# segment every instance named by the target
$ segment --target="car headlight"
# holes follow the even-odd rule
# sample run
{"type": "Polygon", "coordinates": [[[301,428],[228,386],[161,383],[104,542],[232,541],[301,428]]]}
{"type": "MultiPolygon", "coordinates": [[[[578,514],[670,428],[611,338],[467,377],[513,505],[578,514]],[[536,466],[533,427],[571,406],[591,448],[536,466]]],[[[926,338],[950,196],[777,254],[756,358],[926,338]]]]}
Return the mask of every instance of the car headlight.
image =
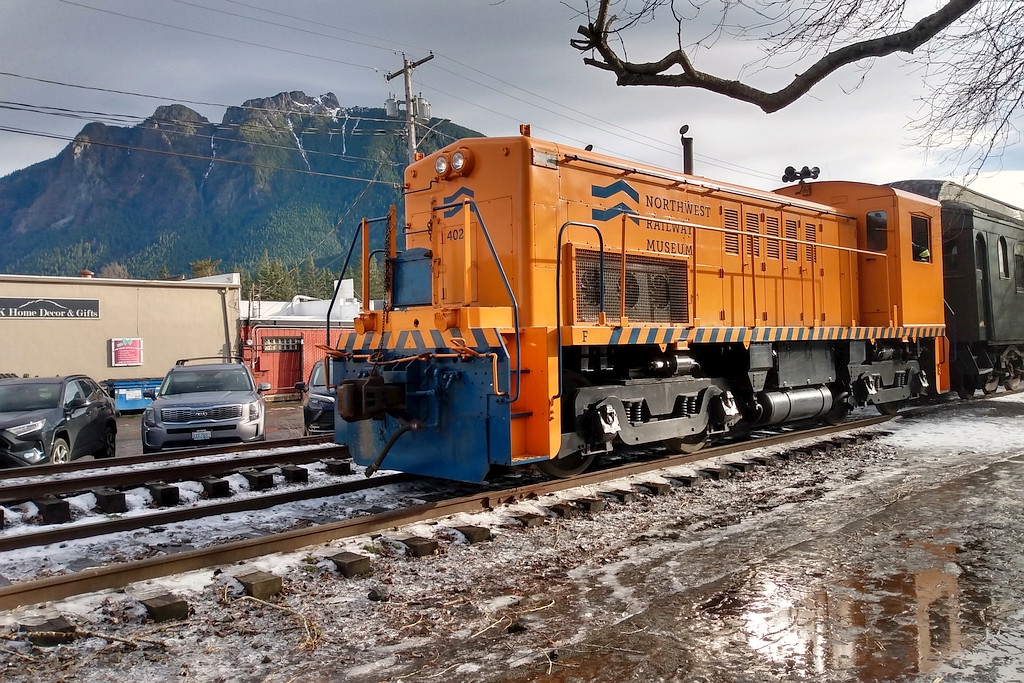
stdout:
{"type": "Polygon", "coordinates": [[[7,431],[19,438],[41,430],[45,424],[45,419],[38,420],[7,428],[6,431],[7,431]]]}
{"type": "Polygon", "coordinates": [[[147,407],[144,412],[143,417],[143,421],[145,425],[149,427],[153,427],[157,426],[155,414],[155,410],[151,407],[147,407]]]}
{"type": "Polygon", "coordinates": [[[251,401],[248,406],[248,410],[249,420],[257,420],[260,416],[260,405],[259,401],[251,401]]]}
{"type": "Polygon", "coordinates": [[[309,407],[316,410],[333,410],[334,400],[329,397],[320,397],[312,398],[309,399],[309,407]]]}

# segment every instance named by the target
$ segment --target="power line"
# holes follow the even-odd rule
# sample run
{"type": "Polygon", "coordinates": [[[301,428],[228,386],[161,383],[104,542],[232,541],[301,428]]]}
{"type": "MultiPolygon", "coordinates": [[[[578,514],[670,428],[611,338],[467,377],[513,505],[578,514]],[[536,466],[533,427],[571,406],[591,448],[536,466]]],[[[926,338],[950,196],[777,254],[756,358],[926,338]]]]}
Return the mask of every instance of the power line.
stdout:
{"type": "Polygon", "coordinates": [[[267,49],[297,56],[306,57],[319,60],[379,72],[377,68],[372,66],[286,49],[230,37],[199,30],[188,28],[154,20],[96,7],[68,0],[57,0],[62,3],[98,12],[173,29],[228,41],[235,43],[267,49]]]}
{"type": "Polygon", "coordinates": [[[211,162],[258,168],[274,171],[297,173],[314,176],[384,185],[395,188],[398,184],[377,180],[315,171],[284,167],[199,155],[136,146],[64,135],[23,129],[0,125],[0,131],[39,137],[78,142],[85,145],[92,145],[152,153],[211,162]]]}
{"type": "MultiPolygon", "coordinates": [[[[70,83],[66,82],[23,75],[4,71],[0,71],[0,76],[4,76],[64,87],[144,98],[175,104],[189,104],[199,106],[209,106],[228,109],[233,108],[256,112],[281,112],[277,109],[192,100],[180,98],[172,98],[165,96],[142,93],[131,91],[70,83]]],[[[333,119],[335,114],[311,112],[305,116],[333,119]]],[[[365,120],[376,121],[389,121],[385,118],[379,119],[368,117],[360,117],[365,120]]]]}
{"type": "MultiPolygon", "coordinates": [[[[669,143],[597,117],[590,113],[573,108],[494,76],[442,53],[437,54],[444,59],[540,100],[633,136],[634,142],[662,152],[678,153],[678,149],[669,143]]],[[[233,12],[208,7],[186,0],[174,0],[174,2],[252,21],[340,41],[377,49],[388,50],[386,48],[361,41],[343,38],[319,32],[260,19],[233,12]]],[[[523,99],[440,66],[442,71],[514,100],[583,125],[589,125],[576,118],[523,99]]],[[[370,34],[356,32],[334,25],[311,21],[298,16],[266,9],[237,0],[225,0],[237,5],[293,20],[325,27],[384,42],[389,41],[370,34]]],[[[698,158],[708,165],[739,172],[764,179],[775,179],[775,175],[702,154],[696,154],[698,158]]],[[[481,105],[476,105],[486,111],[497,114],[502,114],[481,105]]],[[[556,135],[562,135],[556,131],[540,128],[556,135]]],[[[585,141],[570,138],[584,146],[585,141]]],[[[605,132],[615,135],[614,131],[604,128],[605,132]]],[[[515,117],[508,116],[513,121],[515,117]]]]}
{"type": "MultiPolygon", "coordinates": [[[[661,152],[676,152],[674,147],[651,137],[567,106],[498,78],[450,57],[440,54],[449,61],[528,95],[624,132],[634,137],[634,142],[661,152]]],[[[328,58],[197,30],[91,6],[70,0],[58,0],[62,3],[134,20],[243,44],[367,69],[379,72],[377,67],[328,58]]],[[[349,39],[209,7],[185,0],[173,0],[178,3],[246,20],[270,25],[375,49],[388,50],[388,48],[361,41],[349,39]]],[[[441,67],[441,70],[509,98],[583,125],[589,125],[576,118],[526,100],[453,71],[441,67]]],[[[301,22],[314,24],[384,42],[385,40],[369,34],[351,31],[342,27],[312,21],[297,16],[269,10],[236,0],[225,0],[234,4],[301,22]]],[[[699,158],[709,165],[758,177],[775,179],[773,175],[730,162],[705,155],[697,154],[699,158]]],[[[436,91],[475,106],[483,110],[514,120],[518,119],[473,102],[457,97],[435,87],[436,91]]],[[[175,101],[167,98],[102,88],[87,88],[102,91],[149,97],[166,101],[175,101]]],[[[534,126],[551,134],[565,137],[582,145],[586,142],[540,126],[534,126]]],[[[180,99],[176,102],[225,107],[235,106],[217,103],[197,102],[180,99]]],[[[43,79],[30,79],[42,82],[59,83],[43,79]]],[[[605,132],[616,135],[613,131],[603,128],[605,132]]],[[[7,72],[0,74],[21,77],[7,72]]]]}
{"type": "MultiPolygon", "coordinates": [[[[138,125],[147,121],[177,125],[182,124],[195,124],[194,121],[161,117],[140,117],[132,115],[74,110],[43,105],[32,105],[14,102],[0,101],[0,109],[55,116],[65,118],[87,120],[94,122],[100,117],[115,124],[133,124],[138,125]]],[[[207,140],[296,152],[339,159],[345,161],[378,161],[375,159],[289,146],[201,134],[172,129],[159,129],[162,133],[185,137],[192,137],[207,140]]],[[[246,124],[218,124],[209,122],[206,124],[218,130],[242,129],[246,124]]],[[[310,135],[326,135],[331,136],[339,134],[329,131],[324,132],[316,129],[305,129],[297,132],[304,137],[310,135]]],[[[261,127],[280,133],[296,134],[296,131],[286,127],[261,124],[261,127]]],[[[370,119],[354,118],[358,122],[364,120],[393,122],[382,119],[370,119]]],[[[405,166],[399,162],[390,162],[395,167],[405,166]]]]}

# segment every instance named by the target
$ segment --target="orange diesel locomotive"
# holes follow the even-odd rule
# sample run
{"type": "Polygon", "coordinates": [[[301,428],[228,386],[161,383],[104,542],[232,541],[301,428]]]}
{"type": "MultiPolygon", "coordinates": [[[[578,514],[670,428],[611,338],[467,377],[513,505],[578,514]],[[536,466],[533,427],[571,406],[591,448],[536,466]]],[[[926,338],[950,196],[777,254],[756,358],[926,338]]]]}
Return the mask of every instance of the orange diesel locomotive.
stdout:
{"type": "MultiPolygon", "coordinates": [[[[717,435],[796,420],[840,421],[852,406],[870,403],[886,414],[928,387],[947,390],[938,202],[890,188],[855,182],[818,182],[810,202],[804,184],[769,193],[625,161],[532,138],[525,126],[521,137],[464,139],[409,166],[405,178],[405,220],[391,216],[362,223],[363,273],[368,272],[371,230],[384,236],[386,296],[382,310],[364,310],[332,351],[332,381],[338,385],[336,437],[371,474],[379,467],[451,479],[480,482],[492,467],[534,464],[551,476],[573,476],[616,444],[662,444],[675,451],[695,451],[717,435]]],[[[364,277],[363,302],[371,298],[364,277]]]]}

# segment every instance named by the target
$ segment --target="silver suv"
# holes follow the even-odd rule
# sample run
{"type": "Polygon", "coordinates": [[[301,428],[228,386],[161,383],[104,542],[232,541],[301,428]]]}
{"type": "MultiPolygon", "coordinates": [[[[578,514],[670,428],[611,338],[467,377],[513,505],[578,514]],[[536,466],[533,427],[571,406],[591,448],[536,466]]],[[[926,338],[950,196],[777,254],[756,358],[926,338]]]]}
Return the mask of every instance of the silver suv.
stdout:
{"type": "Polygon", "coordinates": [[[141,429],[143,453],[151,453],[167,448],[204,446],[212,444],[264,441],[265,401],[263,393],[271,388],[267,381],[256,385],[250,371],[240,358],[214,363],[206,362],[211,358],[180,359],[169,371],[157,391],[146,390],[145,395],[153,400],[144,412],[141,429]]]}

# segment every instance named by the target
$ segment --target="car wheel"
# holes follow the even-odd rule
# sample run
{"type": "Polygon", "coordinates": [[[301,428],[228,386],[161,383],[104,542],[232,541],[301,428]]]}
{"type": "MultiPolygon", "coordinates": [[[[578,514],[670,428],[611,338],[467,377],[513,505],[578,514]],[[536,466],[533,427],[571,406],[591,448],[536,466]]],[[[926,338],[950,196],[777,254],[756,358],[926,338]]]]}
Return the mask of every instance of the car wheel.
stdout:
{"type": "Polygon", "coordinates": [[[105,430],[103,444],[99,451],[95,455],[96,458],[113,458],[116,454],[116,430],[112,427],[108,426],[105,430]]]}
{"type": "Polygon", "coordinates": [[[58,438],[54,440],[51,450],[50,457],[50,464],[61,464],[70,462],[71,456],[68,442],[62,438],[58,438]]]}

